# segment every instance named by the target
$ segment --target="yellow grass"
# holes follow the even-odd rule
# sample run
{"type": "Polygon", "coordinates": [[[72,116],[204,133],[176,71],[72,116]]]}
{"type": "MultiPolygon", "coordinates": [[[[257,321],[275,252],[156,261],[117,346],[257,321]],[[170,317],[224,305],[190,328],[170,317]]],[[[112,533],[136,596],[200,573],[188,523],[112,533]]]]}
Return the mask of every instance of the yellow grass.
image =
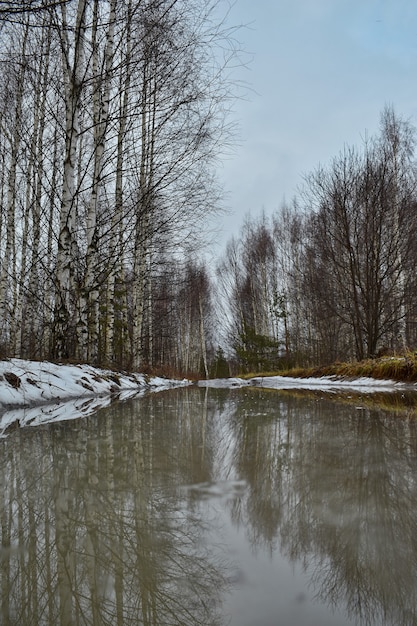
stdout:
{"type": "Polygon", "coordinates": [[[275,375],[297,377],[316,377],[333,375],[348,378],[355,378],[364,376],[379,379],[389,379],[406,382],[417,382],[417,354],[412,352],[402,355],[386,356],[374,359],[369,359],[357,362],[335,363],[330,365],[306,368],[294,368],[283,371],[243,374],[242,378],[251,378],[255,376],[273,376],[275,375]]]}

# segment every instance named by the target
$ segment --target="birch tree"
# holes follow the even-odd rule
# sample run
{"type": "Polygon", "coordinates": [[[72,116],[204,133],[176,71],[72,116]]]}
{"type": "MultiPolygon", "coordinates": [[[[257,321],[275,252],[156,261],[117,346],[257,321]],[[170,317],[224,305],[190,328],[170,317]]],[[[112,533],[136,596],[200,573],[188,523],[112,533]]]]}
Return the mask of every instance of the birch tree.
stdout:
{"type": "Polygon", "coordinates": [[[155,297],[163,265],[172,266],[203,241],[206,220],[218,207],[219,193],[213,175],[215,160],[232,132],[227,123],[227,101],[233,95],[225,71],[235,51],[229,32],[217,19],[218,2],[171,0],[104,0],[73,0],[58,2],[9,3],[8,10],[0,13],[1,35],[10,47],[9,78],[3,65],[0,89],[1,158],[0,191],[5,209],[1,217],[0,303],[4,353],[99,362],[126,364],[139,368],[145,359],[161,362],[155,348],[155,297]],[[224,52],[229,45],[230,57],[224,52]]]}
{"type": "Polygon", "coordinates": [[[112,220],[109,246],[111,262],[109,267],[105,290],[105,314],[103,334],[104,338],[103,354],[105,363],[111,363],[116,360],[117,345],[122,352],[119,356],[119,363],[123,358],[123,348],[128,354],[127,319],[127,301],[123,288],[120,286],[125,284],[124,261],[125,252],[123,226],[124,203],[123,198],[123,191],[125,152],[126,147],[125,143],[128,127],[128,117],[131,79],[132,33],[132,19],[133,11],[132,0],[129,0],[126,12],[126,29],[124,35],[125,45],[120,64],[128,70],[119,74],[119,86],[117,136],[117,146],[114,201],[115,205],[112,220]],[[119,337],[117,337],[117,328],[119,328],[119,337]]]}
{"type": "Polygon", "coordinates": [[[85,274],[83,284],[80,290],[79,309],[79,317],[77,327],[77,341],[79,357],[90,362],[97,362],[98,356],[99,332],[99,293],[100,279],[97,275],[98,261],[98,230],[97,217],[104,176],[104,158],[109,122],[110,95],[113,71],[114,35],[116,16],[116,0],[111,0],[108,11],[108,25],[101,69],[98,51],[98,36],[99,4],[98,0],[94,0],[92,28],[92,87],[93,111],[92,115],[93,133],[93,169],[91,187],[86,220],[86,247],[85,274]]]}
{"type": "Polygon", "coordinates": [[[62,27],[61,35],[62,47],[62,60],[64,87],[65,119],[65,150],[62,194],[58,240],[58,247],[56,265],[56,279],[57,287],[56,294],[54,327],[55,355],[58,359],[67,357],[71,354],[70,340],[75,331],[74,325],[74,301],[75,295],[72,264],[73,260],[76,196],[75,182],[76,178],[77,147],[80,134],[80,112],[82,92],[85,74],[84,58],[87,0],[78,0],[75,17],[74,28],[70,28],[68,21],[66,5],[61,5],[62,27]],[[69,40],[73,33],[73,41],[69,40]]]}
{"type": "Polygon", "coordinates": [[[288,358],[290,350],[287,323],[287,306],[283,276],[282,259],[277,255],[278,247],[274,237],[274,227],[264,214],[259,220],[247,219],[242,229],[239,240],[228,246],[226,254],[219,267],[218,272],[226,292],[231,291],[231,315],[230,338],[236,355],[242,366],[251,371],[277,366],[282,356],[283,347],[288,358]]]}
{"type": "Polygon", "coordinates": [[[25,178],[26,187],[20,269],[21,274],[19,282],[20,290],[20,302],[17,309],[21,314],[21,326],[17,338],[16,354],[27,357],[42,354],[45,348],[43,344],[45,328],[43,316],[48,316],[47,296],[43,292],[42,281],[46,278],[45,263],[42,258],[44,253],[42,231],[45,226],[47,230],[49,221],[45,218],[45,191],[48,186],[48,176],[46,172],[49,160],[46,156],[47,150],[51,145],[48,135],[48,85],[52,74],[57,68],[51,56],[53,34],[50,17],[45,15],[36,38],[32,36],[30,44],[31,58],[35,59],[28,75],[28,80],[34,97],[28,98],[26,118],[31,114],[31,118],[25,126],[23,137],[27,159],[25,178]],[[39,54],[38,59],[32,51],[36,50],[39,54]]]}
{"type": "Polygon", "coordinates": [[[229,132],[221,126],[223,119],[222,103],[226,97],[223,87],[218,91],[212,72],[212,58],[208,52],[220,33],[208,31],[206,22],[213,7],[196,4],[193,14],[185,4],[152,1],[145,6],[139,16],[138,32],[140,36],[142,66],[137,78],[140,82],[140,97],[138,103],[138,127],[136,192],[134,198],[134,224],[132,254],[132,340],[131,359],[135,368],[140,366],[141,336],[147,332],[144,328],[145,298],[153,292],[148,283],[152,280],[152,269],[162,261],[158,251],[163,249],[165,258],[188,245],[207,214],[207,208],[216,206],[216,189],[207,171],[215,156],[219,138],[229,132]]]}
{"type": "MultiPolygon", "coordinates": [[[[17,272],[16,257],[16,200],[17,190],[16,186],[21,146],[22,114],[25,81],[27,68],[26,57],[26,49],[29,31],[28,23],[25,24],[21,43],[21,50],[19,62],[13,65],[14,77],[13,83],[14,97],[11,103],[13,114],[10,128],[6,130],[4,117],[2,129],[8,140],[9,148],[8,170],[5,182],[6,187],[5,198],[5,243],[1,261],[0,282],[0,341],[6,351],[15,352],[14,340],[16,336],[16,330],[12,313],[16,307],[16,300],[18,285],[14,278],[17,272]]],[[[9,81],[13,76],[9,75],[9,81]]]]}

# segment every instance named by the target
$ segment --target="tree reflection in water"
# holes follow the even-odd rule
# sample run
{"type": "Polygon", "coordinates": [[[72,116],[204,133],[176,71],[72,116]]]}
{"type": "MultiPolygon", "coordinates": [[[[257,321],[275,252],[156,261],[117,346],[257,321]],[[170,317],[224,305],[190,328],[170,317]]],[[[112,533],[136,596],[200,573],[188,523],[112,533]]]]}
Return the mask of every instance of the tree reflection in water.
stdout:
{"type": "Polygon", "coordinates": [[[222,616],[222,601],[227,595],[232,568],[225,546],[211,545],[218,523],[215,512],[220,507],[236,526],[244,527],[254,550],[284,554],[287,560],[304,565],[317,601],[347,610],[351,623],[417,625],[417,423],[384,410],[343,405],[324,398],[308,399],[262,389],[208,390],[195,388],[174,390],[115,405],[83,420],[16,431],[0,442],[0,485],[1,549],[0,553],[1,623],[6,625],[77,624],[211,625],[228,623],[228,616],[222,616]],[[206,505],[216,493],[224,496],[217,508],[206,505]]]}
{"type": "Polygon", "coordinates": [[[234,413],[233,419],[236,444],[234,459],[238,474],[248,482],[246,502],[239,505],[239,522],[251,528],[253,545],[268,544],[271,550],[278,541],[280,552],[286,554],[289,560],[301,562],[310,575],[311,585],[317,596],[328,605],[345,607],[354,624],[391,624],[409,626],[417,623],[417,424],[403,416],[365,407],[345,406],[326,399],[307,400],[284,394],[280,397],[264,391],[246,396],[234,413]]]}
{"type": "MultiPolygon", "coordinates": [[[[0,492],[1,536],[1,624],[25,625],[56,624],[138,625],[193,625],[222,623],[217,613],[220,595],[227,587],[224,562],[211,555],[201,539],[205,529],[204,522],[185,508],[177,490],[182,458],[175,450],[187,445],[178,425],[191,426],[194,417],[183,407],[175,408],[175,394],[163,397],[167,404],[174,402],[171,413],[164,422],[167,438],[155,445],[153,397],[138,404],[130,403],[82,421],[14,432],[1,442],[0,492]],[[172,420],[172,413],[184,413],[178,423],[172,420]]],[[[209,470],[202,463],[198,470],[203,478],[209,470]]],[[[189,431],[190,437],[197,437],[197,426],[189,431]]]]}

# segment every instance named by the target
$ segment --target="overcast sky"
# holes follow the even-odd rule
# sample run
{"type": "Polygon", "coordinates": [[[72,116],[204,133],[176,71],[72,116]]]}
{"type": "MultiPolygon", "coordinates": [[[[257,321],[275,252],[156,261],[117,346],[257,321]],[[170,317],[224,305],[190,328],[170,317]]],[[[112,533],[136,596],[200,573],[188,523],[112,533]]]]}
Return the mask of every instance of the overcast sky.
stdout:
{"type": "Polygon", "coordinates": [[[380,114],[386,104],[392,104],[397,114],[417,124],[417,0],[236,0],[229,18],[230,23],[249,25],[237,34],[244,48],[252,57],[249,70],[240,72],[237,78],[244,78],[253,91],[246,100],[235,103],[235,116],[240,125],[241,143],[219,171],[226,194],[226,203],[232,214],[221,219],[222,231],[218,239],[222,247],[232,234],[237,234],[246,214],[258,215],[262,210],[271,213],[281,206],[283,198],[290,201],[302,183],[302,176],[336,156],[345,144],[359,146],[366,132],[371,135],[378,132],[380,114]]]}

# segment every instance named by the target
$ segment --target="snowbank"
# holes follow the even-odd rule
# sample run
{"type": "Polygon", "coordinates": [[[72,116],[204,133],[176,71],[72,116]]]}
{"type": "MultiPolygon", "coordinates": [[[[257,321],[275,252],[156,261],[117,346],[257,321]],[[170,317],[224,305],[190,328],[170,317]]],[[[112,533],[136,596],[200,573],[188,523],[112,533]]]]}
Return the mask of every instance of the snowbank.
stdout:
{"type": "MultiPolygon", "coordinates": [[[[0,361],[0,437],[5,435],[6,430],[14,426],[36,425],[78,418],[88,415],[105,406],[109,405],[115,397],[121,399],[142,394],[148,390],[158,391],[173,387],[189,385],[190,381],[171,380],[158,377],[148,378],[141,374],[116,373],[86,365],[62,365],[45,362],[35,362],[18,359],[0,361]]],[[[252,386],[279,389],[311,389],[332,392],[344,389],[366,393],[407,389],[416,389],[416,386],[393,381],[364,378],[349,380],[330,376],[318,378],[294,378],[274,376],[270,377],[256,377],[246,380],[239,378],[220,379],[200,381],[199,386],[222,388],[231,388],[252,386]]]]}
{"type": "Polygon", "coordinates": [[[115,396],[121,399],[142,393],[147,390],[162,390],[170,387],[188,385],[189,381],[181,381],[158,378],[148,378],[141,374],[116,373],[108,370],[99,369],[88,365],[59,365],[46,362],[36,362],[17,359],[0,361],[0,436],[13,424],[23,426],[72,419],[87,415],[110,403],[115,396]]]}
{"type": "Polygon", "coordinates": [[[379,380],[371,378],[344,379],[333,376],[325,376],[317,378],[295,378],[280,376],[271,376],[269,377],[254,377],[250,379],[233,378],[229,379],[216,379],[198,382],[200,386],[206,386],[219,388],[228,387],[239,387],[252,386],[285,390],[292,389],[320,390],[331,392],[335,392],[343,389],[347,389],[364,393],[371,393],[379,391],[384,391],[391,392],[396,390],[411,389],[416,389],[416,386],[391,380],[379,380]]]}

